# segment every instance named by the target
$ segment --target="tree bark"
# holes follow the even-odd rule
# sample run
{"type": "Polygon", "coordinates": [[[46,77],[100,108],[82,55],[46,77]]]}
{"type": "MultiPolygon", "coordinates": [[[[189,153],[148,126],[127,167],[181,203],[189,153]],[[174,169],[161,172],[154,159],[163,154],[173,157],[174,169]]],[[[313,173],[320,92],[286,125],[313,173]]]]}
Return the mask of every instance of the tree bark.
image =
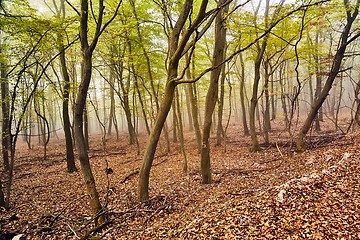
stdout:
{"type": "MultiPolygon", "coordinates": [[[[59,57],[61,66],[61,70],[63,79],[62,108],[62,112],[64,124],[64,130],[66,146],[66,151],[67,171],[71,173],[77,170],[75,163],[75,158],[74,154],[73,141],[71,133],[71,125],[69,113],[69,98],[71,89],[70,80],[66,63],[65,53],[64,48],[62,35],[58,33],[58,39],[60,55],[59,57]]],[[[64,5],[64,0],[61,0],[61,4],[63,11],[63,17],[64,15],[65,8],[64,5]]]]}
{"type": "MultiPolygon", "coordinates": [[[[206,97],[204,121],[203,130],[201,150],[200,157],[201,164],[202,184],[210,184],[212,180],[211,175],[210,152],[210,147],[209,140],[211,128],[212,121],[212,117],[217,100],[218,96],[218,83],[220,75],[222,68],[218,67],[212,71],[210,77],[210,83],[206,97]]],[[[225,56],[226,36],[226,30],[224,24],[224,16],[227,11],[227,7],[221,10],[216,17],[215,22],[215,43],[213,55],[213,62],[212,64],[214,67],[219,65],[223,61],[225,56]]],[[[224,4],[226,0],[221,0],[218,4],[219,7],[224,4]]]]}
{"type": "Polygon", "coordinates": [[[2,118],[2,152],[3,158],[4,170],[7,171],[9,170],[9,160],[10,138],[10,132],[9,113],[10,107],[9,100],[10,102],[9,95],[9,83],[7,78],[6,80],[6,75],[5,64],[1,63],[0,62],[1,80],[1,96],[2,118]]]}
{"type": "Polygon", "coordinates": [[[168,81],[165,87],[165,92],[162,100],[160,109],[158,113],[147,142],[146,148],[143,159],[143,163],[140,170],[139,174],[138,191],[138,197],[140,202],[148,200],[149,196],[149,183],[150,171],[154,157],[156,149],[161,133],[163,127],[172,104],[172,101],[174,97],[174,93],[176,85],[174,81],[168,81]]]}
{"type": "MultiPolygon", "coordinates": [[[[80,23],[80,38],[82,55],[81,72],[81,81],[77,93],[74,114],[74,126],[75,138],[78,149],[81,168],[83,177],[89,197],[90,207],[95,217],[95,225],[101,225],[105,220],[104,214],[100,214],[102,208],[91,167],[89,160],[88,151],[83,129],[83,116],[86,103],[87,94],[91,80],[92,66],[92,55],[101,34],[111,20],[102,27],[102,22],[104,10],[103,0],[99,0],[99,9],[98,18],[96,22],[96,28],[94,37],[89,45],[88,38],[88,17],[89,11],[88,0],[81,0],[80,23]]],[[[117,15],[117,9],[114,16],[112,19],[117,15]]],[[[120,2],[118,6],[119,8],[120,2]]]]}

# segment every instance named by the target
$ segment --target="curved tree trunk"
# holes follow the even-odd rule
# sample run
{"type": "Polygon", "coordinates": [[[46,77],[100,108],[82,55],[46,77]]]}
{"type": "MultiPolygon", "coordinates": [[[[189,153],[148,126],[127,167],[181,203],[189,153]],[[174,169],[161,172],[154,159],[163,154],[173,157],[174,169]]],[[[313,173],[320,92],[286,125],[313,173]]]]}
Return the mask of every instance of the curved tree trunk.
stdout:
{"type": "Polygon", "coordinates": [[[113,16],[103,27],[102,24],[104,9],[104,4],[103,0],[99,0],[99,7],[98,17],[96,21],[96,28],[94,37],[89,45],[88,38],[88,17],[89,11],[88,0],[81,0],[80,23],[80,38],[82,55],[81,74],[81,81],[78,89],[75,103],[74,118],[74,134],[78,149],[81,168],[83,177],[89,197],[90,207],[95,217],[95,225],[101,225],[105,220],[104,214],[100,214],[102,209],[94,178],[89,160],[87,145],[84,134],[83,127],[84,120],[83,118],[87,95],[91,79],[92,67],[92,55],[98,42],[99,37],[106,27],[116,16],[121,2],[120,1],[113,16]]]}
{"type": "Polygon", "coordinates": [[[333,60],[331,69],[327,79],[323,88],[320,93],[318,98],[314,102],[310,111],[304,123],[301,128],[297,138],[296,146],[298,151],[302,151],[306,149],[305,138],[306,135],[310,129],[313,122],[317,114],[323,103],[327,97],[332,87],[334,81],[336,77],[340,70],[342,61],[344,57],[347,46],[356,39],[360,37],[360,33],[357,34],[351,37],[351,40],[348,40],[351,29],[353,23],[357,17],[359,9],[359,0],[355,8],[353,13],[351,13],[352,8],[349,5],[349,1],[345,0],[344,3],[347,15],[347,21],[341,34],[340,44],[339,45],[333,60]]]}
{"type": "Polygon", "coordinates": [[[142,165],[139,173],[138,192],[138,201],[146,201],[149,197],[149,181],[150,171],[161,132],[166,120],[166,118],[170,110],[174,95],[175,89],[177,84],[175,80],[178,76],[178,66],[187,42],[194,31],[196,26],[202,22],[205,17],[205,13],[208,2],[208,0],[204,0],[202,1],[198,15],[191,26],[188,26],[180,42],[180,34],[184,27],[188,17],[192,9],[193,0],[186,0],[179,15],[178,19],[175,24],[169,40],[169,59],[167,75],[167,82],[164,91],[164,95],[161,101],[161,105],[156,118],[147,142],[142,165]]]}
{"type": "Polygon", "coordinates": [[[138,191],[138,197],[140,202],[148,200],[149,196],[149,183],[150,171],[156,150],[157,145],[165,122],[173,101],[176,84],[172,81],[168,81],[165,88],[165,93],[162,100],[160,109],[157,116],[148,139],[143,159],[143,163],[140,170],[139,174],[138,191]]]}

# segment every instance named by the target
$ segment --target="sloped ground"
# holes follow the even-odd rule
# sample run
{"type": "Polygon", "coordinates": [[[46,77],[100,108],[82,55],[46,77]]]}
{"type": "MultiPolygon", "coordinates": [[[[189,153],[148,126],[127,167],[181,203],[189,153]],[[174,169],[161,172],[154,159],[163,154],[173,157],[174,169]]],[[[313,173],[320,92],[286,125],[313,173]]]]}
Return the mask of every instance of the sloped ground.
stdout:
{"type": "MultiPolygon", "coordinates": [[[[108,140],[106,151],[102,149],[100,137],[94,137],[91,142],[91,161],[102,200],[106,203],[109,214],[108,224],[101,229],[97,235],[106,239],[360,239],[360,194],[359,190],[360,162],[360,138],[355,132],[345,136],[329,132],[314,135],[309,141],[310,150],[299,155],[291,150],[284,133],[273,131],[272,146],[264,146],[262,151],[255,153],[249,153],[250,139],[242,136],[238,126],[231,126],[225,144],[220,147],[212,146],[211,153],[212,161],[213,183],[208,185],[200,185],[199,161],[192,133],[187,135],[186,151],[189,163],[189,170],[187,174],[182,174],[183,158],[179,151],[178,146],[174,144],[171,154],[164,154],[164,143],[159,146],[152,170],[150,192],[151,198],[148,202],[140,204],[136,203],[137,170],[141,163],[141,155],[136,155],[136,146],[129,147],[125,141],[108,140]],[[106,175],[105,170],[107,165],[113,170],[112,174],[106,175]]],[[[42,160],[42,148],[28,150],[24,147],[19,149],[12,195],[12,209],[8,212],[3,212],[0,217],[1,231],[24,233],[31,239],[79,239],[91,232],[88,236],[95,235],[84,189],[80,173],[69,174],[65,172],[65,163],[64,144],[59,140],[54,140],[50,143],[48,159],[42,160]]]]}

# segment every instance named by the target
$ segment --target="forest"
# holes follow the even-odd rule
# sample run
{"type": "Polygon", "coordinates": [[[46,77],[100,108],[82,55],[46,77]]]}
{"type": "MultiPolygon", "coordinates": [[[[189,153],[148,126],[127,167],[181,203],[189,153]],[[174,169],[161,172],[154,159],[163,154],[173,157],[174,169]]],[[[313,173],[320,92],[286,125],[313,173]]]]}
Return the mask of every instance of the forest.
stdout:
{"type": "Polygon", "coordinates": [[[5,239],[360,239],[360,23],[359,16],[360,0],[166,0],[0,0],[1,142],[0,185],[0,240],[5,239]]]}

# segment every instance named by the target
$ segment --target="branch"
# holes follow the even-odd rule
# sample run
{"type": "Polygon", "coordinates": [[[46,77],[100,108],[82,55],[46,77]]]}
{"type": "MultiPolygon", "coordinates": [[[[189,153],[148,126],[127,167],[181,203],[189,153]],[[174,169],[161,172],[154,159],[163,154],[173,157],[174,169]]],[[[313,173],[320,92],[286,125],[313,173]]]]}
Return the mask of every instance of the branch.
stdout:
{"type": "Polygon", "coordinates": [[[232,59],[237,55],[242,52],[248,49],[271,32],[272,29],[283,20],[293,14],[299,11],[307,8],[313,6],[321,4],[327,2],[331,1],[329,0],[323,0],[318,2],[301,6],[289,12],[271,24],[267,30],[259,36],[253,41],[243,48],[241,48],[233,53],[222,62],[216,66],[213,66],[206,69],[201,73],[200,72],[199,76],[193,79],[185,80],[178,78],[171,80],[173,81],[177,84],[188,83],[192,83],[196,82],[209,72],[214,70],[221,66],[232,59]]]}
{"type": "Polygon", "coordinates": [[[78,17],[79,16],[81,15],[79,11],[67,0],[64,1],[77,13],[78,17]]]}

